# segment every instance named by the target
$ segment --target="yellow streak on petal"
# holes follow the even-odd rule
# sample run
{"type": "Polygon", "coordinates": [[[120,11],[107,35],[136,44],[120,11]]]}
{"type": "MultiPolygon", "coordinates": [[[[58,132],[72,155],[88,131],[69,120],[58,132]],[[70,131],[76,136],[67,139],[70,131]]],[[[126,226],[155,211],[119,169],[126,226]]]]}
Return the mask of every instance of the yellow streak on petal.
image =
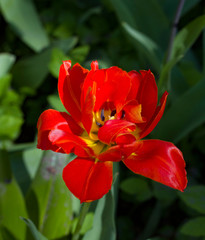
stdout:
{"type": "Polygon", "coordinates": [[[101,152],[104,147],[104,144],[102,142],[98,141],[96,141],[92,139],[87,135],[88,136],[81,136],[81,138],[88,146],[89,147],[93,150],[96,155],[97,155],[101,152]]]}

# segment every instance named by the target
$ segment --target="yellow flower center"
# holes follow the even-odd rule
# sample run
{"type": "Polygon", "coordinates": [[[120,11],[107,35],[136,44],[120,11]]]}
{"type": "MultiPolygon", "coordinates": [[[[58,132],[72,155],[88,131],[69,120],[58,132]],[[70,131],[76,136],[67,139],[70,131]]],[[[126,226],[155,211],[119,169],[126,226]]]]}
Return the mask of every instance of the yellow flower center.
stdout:
{"type": "Polygon", "coordinates": [[[106,150],[108,146],[100,141],[99,142],[98,136],[98,132],[100,127],[104,125],[105,122],[112,119],[116,119],[116,112],[115,110],[111,111],[110,109],[106,110],[104,109],[102,109],[97,112],[94,112],[93,115],[93,121],[91,129],[89,136],[85,130],[81,137],[87,144],[90,148],[92,148],[95,154],[98,154],[106,150]]]}

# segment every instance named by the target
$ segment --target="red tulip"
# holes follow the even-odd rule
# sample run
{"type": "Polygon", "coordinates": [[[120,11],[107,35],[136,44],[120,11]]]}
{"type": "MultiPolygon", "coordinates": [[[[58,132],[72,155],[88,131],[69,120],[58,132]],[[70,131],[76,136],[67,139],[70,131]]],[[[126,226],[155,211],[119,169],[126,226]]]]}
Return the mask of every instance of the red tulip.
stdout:
{"type": "Polygon", "coordinates": [[[159,140],[140,140],[149,134],[156,126],[163,114],[168,93],[164,93],[158,106],[158,91],[154,76],[150,71],[140,71],[139,73],[135,71],[127,72],[117,67],[113,67],[99,70],[97,61],[92,62],[90,71],[76,64],[71,68],[71,61],[64,61],[60,69],[58,88],[60,99],[69,113],[61,112],[49,109],[43,112],[39,118],[37,126],[38,130],[38,148],[45,150],[50,150],[68,154],[72,152],[77,155],[77,158],[70,162],[63,170],[63,178],[66,185],[73,194],[83,202],[89,202],[100,198],[104,195],[111,189],[113,169],[113,162],[121,161],[133,172],[144,176],[168,186],[183,191],[187,183],[185,164],[181,151],[172,143],[159,140]]]}

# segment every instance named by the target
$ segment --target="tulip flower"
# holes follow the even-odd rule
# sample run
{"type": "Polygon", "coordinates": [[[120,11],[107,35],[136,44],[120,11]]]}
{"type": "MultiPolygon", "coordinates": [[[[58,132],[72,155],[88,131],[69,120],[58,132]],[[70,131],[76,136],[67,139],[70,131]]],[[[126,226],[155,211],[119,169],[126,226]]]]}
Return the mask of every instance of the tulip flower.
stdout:
{"type": "Polygon", "coordinates": [[[71,67],[71,61],[64,61],[60,68],[58,84],[58,89],[60,98],[68,113],[50,109],[45,111],[40,115],[37,126],[38,130],[38,143],[37,147],[43,150],[50,150],[66,154],[73,153],[77,156],[74,160],[67,164],[63,171],[63,180],[70,191],[82,202],[88,202],[99,199],[107,193],[111,189],[113,177],[113,163],[121,161],[133,172],[178,190],[183,191],[187,183],[185,164],[181,151],[173,144],[169,142],[158,140],[141,140],[145,137],[153,130],[163,115],[168,94],[166,91],[162,96],[158,106],[158,91],[154,76],[150,70],[137,72],[133,71],[127,72],[115,66],[107,69],[99,69],[97,61],[92,62],[90,71],[82,67],[78,63],[71,67]]]}

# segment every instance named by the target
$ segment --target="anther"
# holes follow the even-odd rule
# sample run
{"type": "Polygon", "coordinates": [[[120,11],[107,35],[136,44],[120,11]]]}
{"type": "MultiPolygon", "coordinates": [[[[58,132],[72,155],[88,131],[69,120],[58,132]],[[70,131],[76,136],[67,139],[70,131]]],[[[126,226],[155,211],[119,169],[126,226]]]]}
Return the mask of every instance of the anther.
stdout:
{"type": "Polygon", "coordinates": [[[101,125],[100,123],[96,121],[97,126],[102,127],[102,123],[101,125]]]}
{"type": "Polygon", "coordinates": [[[102,109],[101,112],[101,120],[104,121],[105,119],[104,113],[104,109],[102,109]]]}
{"type": "Polygon", "coordinates": [[[116,112],[116,110],[112,110],[110,117],[111,115],[111,117],[115,116],[116,112]]]}
{"type": "Polygon", "coordinates": [[[126,111],[122,110],[121,118],[122,120],[125,116],[125,112],[126,111]]]}

